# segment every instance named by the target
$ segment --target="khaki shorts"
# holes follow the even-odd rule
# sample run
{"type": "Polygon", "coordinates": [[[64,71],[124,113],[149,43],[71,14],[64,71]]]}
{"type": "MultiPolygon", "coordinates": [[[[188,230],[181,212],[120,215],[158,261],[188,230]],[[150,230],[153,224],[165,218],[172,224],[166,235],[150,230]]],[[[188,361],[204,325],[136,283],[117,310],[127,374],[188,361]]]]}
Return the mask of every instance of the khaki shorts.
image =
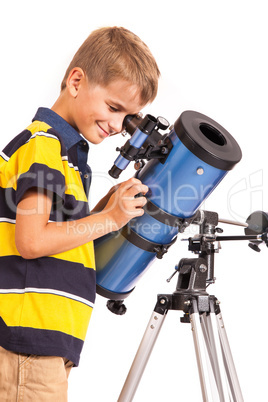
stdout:
{"type": "Polygon", "coordinates": [[[67,402],[68,377],[73,363],[66,359],[60,357],[42,356],[13,353],[0,347],[0,402],[7,402],[67,402]]]}

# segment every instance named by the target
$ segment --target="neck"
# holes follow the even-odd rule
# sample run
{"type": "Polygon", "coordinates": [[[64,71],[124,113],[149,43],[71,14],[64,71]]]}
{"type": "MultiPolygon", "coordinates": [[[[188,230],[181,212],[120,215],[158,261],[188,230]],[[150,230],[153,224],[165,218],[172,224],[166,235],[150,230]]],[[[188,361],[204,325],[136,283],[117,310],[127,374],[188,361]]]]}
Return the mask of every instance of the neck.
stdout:
{"type": "Polygon", "coordinates": [[[76,128],[73,120],[71,117],[70,110],[70,102],[68,98],[66,90],[63,90],[60,94],[60,95],[54,104],[51,108],[51,110],[52,110],[60,116],[72,126],[75,128],[76,128]]]}

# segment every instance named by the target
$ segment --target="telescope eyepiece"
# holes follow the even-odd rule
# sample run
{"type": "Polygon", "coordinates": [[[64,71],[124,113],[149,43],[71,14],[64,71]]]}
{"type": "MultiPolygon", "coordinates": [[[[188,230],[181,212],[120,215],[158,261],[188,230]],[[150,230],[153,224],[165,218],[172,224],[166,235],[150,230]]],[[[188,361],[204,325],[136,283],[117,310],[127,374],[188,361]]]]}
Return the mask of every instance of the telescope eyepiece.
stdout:
{"type": "Polygon", "coordinates": [[[114,164],[110,170],[108,172],[110,176],[116,179],[118,179],[122,171],[123,170],[119,168],[114,164]]]}
{"type": "Polygon", "coordinates": [[[131,135],[135,132],[136,129],[139,125],[142,120],[142,115],[138,114],[136,115],[129,115],[125,116],[123,123],[123,127],[125,128],[125,131],[131,135]]]}

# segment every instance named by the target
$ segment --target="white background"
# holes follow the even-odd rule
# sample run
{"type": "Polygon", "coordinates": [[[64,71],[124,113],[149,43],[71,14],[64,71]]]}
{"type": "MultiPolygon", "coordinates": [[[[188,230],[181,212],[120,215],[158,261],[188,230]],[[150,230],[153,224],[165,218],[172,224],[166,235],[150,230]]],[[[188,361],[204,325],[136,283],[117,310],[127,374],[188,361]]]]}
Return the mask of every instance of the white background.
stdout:
{"type": "MultiPolygon", "coordinates": [[[[267,54],[267,10],[265,1],[184,1],[180,0],[150,1],[93,1],[87,0],[17,1],[1,2],[0,46],[1,106],[1,120],[0,149],[28,125],[38,106],[52,106],[59,93],[61,79],[73,54],[92,30],[104,25],[117,25],[124,26],[139,35],[151,49],[162,73],[158,97],[144,112],[165,116],[172,124],[184,110],[191,109],[206,114],[221,124],[235,137],[243,152],[243,159],[227,176],[205,203],[203,209],[215,211],[223,218],[245,221],[251,212],[258,210],[268,210],[267,126],[268,61],[267,54]]],[[[115,402],[118,396],[155,304],[157,293],[171,293],[175,290],[176,279],[168,285],[166,281],[181,258],[191,256],[185,243],[177,241],[163,260],[155,262],[126,301],[128,313],[120,318],[106,310],[106,300],[98,295],[79,367],[70,374],[69,402],[115,402]]],[[[252,251],[245,242],[223,242],[221,252],[216,256],[215,273],[217,280],[210,292],[219,298],[245,401],[268,401],[267,382],[267,287],[268,279],[266,246],[260,254],[252,251]]],[[[194,402],[201,401],[201,396],[190,326],[179,322],[181,312],[169,312],[135,397],[135,402],[154,401],[181,401],[194,402]]],[[[94,172],[91,201],[92,206],[115,183],[106,175],[116,156],[115,147],[125,143],[122,137],[108,139],[97,147],[91,147],[89,162],[94,172]]],[[[242,228],[223,225],[225,234],[243,234],[242,228]]],[[[133,176],[133,167],[129,167],[122,178],[133,176]]]]}

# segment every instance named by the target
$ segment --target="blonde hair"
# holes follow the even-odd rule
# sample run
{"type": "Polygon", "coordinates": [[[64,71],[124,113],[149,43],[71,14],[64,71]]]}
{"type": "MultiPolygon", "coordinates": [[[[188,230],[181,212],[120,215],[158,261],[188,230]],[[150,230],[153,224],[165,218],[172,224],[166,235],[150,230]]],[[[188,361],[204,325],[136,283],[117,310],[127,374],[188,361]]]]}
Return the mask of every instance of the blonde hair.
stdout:
{"type": "Polygon", "coordinates": [[[138,86],[140,92],[141,100],[146,104],[153,101],[156,96],[158,87],[158,81],[160,74],[157,64],[152,54],[147,46],[137,35],[122,27],[105,27],[93,31],[81,46],[73,58],[66,72],[61,85],[61,90],[64,90],[66,86],[66,81],[71,70],[76,67],[80,67],[85,73],[91,83],[102,85],[107,85],[117,79],[122,79],[138,86]]]}

